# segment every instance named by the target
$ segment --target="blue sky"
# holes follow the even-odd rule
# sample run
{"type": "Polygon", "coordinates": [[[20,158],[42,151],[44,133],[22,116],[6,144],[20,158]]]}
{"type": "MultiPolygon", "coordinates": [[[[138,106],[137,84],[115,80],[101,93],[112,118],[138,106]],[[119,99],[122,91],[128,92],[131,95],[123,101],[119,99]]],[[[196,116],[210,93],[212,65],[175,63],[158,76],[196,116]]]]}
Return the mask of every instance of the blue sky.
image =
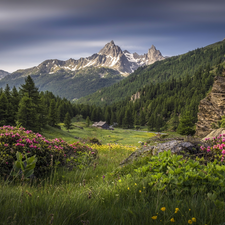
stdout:
{"type": "Polygon", "coordinates": [[[37,1],[25,0],[1,0],[0,5],[0,69],[10,72],[35,66],[47,59],[55,59],[66,60],[70,58],[78,59],[81,57],[87,57],[99,51],[104,45],[112,40],[124,50],[141,54],[146,53],[153,43],[156,47],[165,56],[169,56],[178,55],[225,39],[225,0],[191,0],[187,1],[179,0],[69,0],[41,0],[37,1]]]}

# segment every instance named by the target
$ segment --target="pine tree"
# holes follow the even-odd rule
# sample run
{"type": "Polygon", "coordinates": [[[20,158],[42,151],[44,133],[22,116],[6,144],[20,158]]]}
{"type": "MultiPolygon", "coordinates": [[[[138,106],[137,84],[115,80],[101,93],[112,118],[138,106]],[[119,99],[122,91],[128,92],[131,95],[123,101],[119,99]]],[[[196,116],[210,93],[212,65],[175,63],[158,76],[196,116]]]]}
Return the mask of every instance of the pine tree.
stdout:
{"type": "Polygon", "coordinates": [[[149,118],[147,126],[148,124],[148,130],[151,131],[152,131],[155,125],[155,119],[153,114],[152,113],[150,117],[149,118]]]}
{"type": "Polygon", "coordinates": [[[29,74],[27,78],[25,78],[25,84],[22,84],[20,88],[20,90],[22,94],[23,97],[26,93],[28,97],[32,99],[32,101],[34,104],[38,104],[40,100],[39,95],[38,88],[36,88],[34,83],[30,75],[29,74]]]}
{"type": "Polygon", "coordinates": [[[194,118],[192,117],[191,116],[189,111],[187,111],[180,119],[179,124],[177,129],[177,133],[178,133],[182,135],[194,135],[195,131],[193,127],[194,127],[194,118]]]}
{"type": "Polygon", "coordinates": [[[50,126],[56,126],[57,120],[58,120],[57,115],[57,113],[55,105],[56,104],[54,99],[52,99],[50,104],[48,118],[48,122],[50,126]]]}
{"type": "Polygon", "coordinates": [[[16,88],[15,89],[15,85],[12,90],[12,99],[13,113],[14,121],[18,120],[17,119],[17,114],[19,106],[20,98],[19,94],[16,88]]]}
{"type": "Polygon", "coordinates": [[[42,120],[43,109],[41,106],[41,101],[37,86],[36,88],[34,82],[32,79],[30,75],[29,74],[27,78],[25,78],[25,84],[21,85],[20,90],[21,95],[23,96],[27,96],[31,101],[33,105],[33,107],[36,111],[36,122],[39,132],[41,128],[43,123],[42,124],[41,118],[42,120]]]}
{"type": "Polygon", "coordinates": [[[69,132],[69,128],[70,130],[72,128],[72,124],[69,112],[67,112],[64,120],[64,126],[69,132]]]}
{"type": "Polygon", "coordinates": [[[19,108],[17,117],[18,121],[23,127],[29,130],[31,130],[35,132],[39,131],[37,122],[37,118],[38,116],[33,103],[32,104],[32,99],[25,95],[21,100],[19,104],[19,108]]]}
{"type": "Polygon", "coordinates": [[[143,126],[144,126],[146,122],[145,118],[145,114],[143,110],[141,110],[140,117],[140,125],[143,126]]]}
{"type": "Polygon", "coordinates": [[[87,116],[86,121],[86,126],[89,127],[90,125],[90,121],[91,123],[89,116],[87,116]]]}
{"type": "Polygon", "coordinates": [[[6,124],[7,120],[7,108],[8,102],[6,97],[3,91],[2,94],[0,96],[0,126],[7,125],[9,124],[6,124]]]}
{"type": "Polygon", "coordinates": [[[176,131],[177,128],[179,123],[179,119],[177,115],[176,111],[175,111],[173,116],[171,120],[172,128],[172,130],[176,131]]]}

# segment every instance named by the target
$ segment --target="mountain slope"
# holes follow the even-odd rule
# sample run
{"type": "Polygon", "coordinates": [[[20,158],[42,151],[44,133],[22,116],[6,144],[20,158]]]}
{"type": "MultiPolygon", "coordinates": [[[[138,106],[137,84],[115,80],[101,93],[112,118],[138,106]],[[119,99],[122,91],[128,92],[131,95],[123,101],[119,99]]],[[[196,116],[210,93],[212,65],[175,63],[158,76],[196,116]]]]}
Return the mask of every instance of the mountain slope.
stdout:
{"type": "Polygon", "coordinates": [[[209,66],[213,66],[216,65],[223,60],[225,53],[225,41],[221,41],[203,48],[197,49],[189,52],[185,54],[165,59],[162,61],[158,61],[148,66],[139,67],[137,70],[128,77],[117,83],[109,87],[103,89],[83,98],[79,99],[78,103],[104,105],[114,103],[129,97],[129,98],[145,85],[152,83],[156,83],[165,81],[169,79],[183,77],[187,74],[192,75],[198,70],[200,66],[206,66],[209,62],[209,66]]]}
{"type": "Polygon", "coordinates": [[[48,90],[61,97],[65,97],[71,100],[85,96],[94,92],[101,88],[109,86],[119,81],[141,66],[150,64],[158,60],[163,60],[164,58],[158,49],[157,51],[154,45],[149,49],[148,53],[140,56],[136,53],[132,54],[126,50],[122,51],[120,47],[116,45],[111,41],[104,46],[100,51],[87,58],[80,58],[79,60],[71,59],[65,61],[54,59],[45,61],[37,66],[23,70],[19,70],[0,80],[0,87],[4,88],[7,83],[11,88],[14,86],[18,87],[24,82],[24,78],[29,75],[33,78],[40,91],[48,90]]]}
{"type": "MultiPolygon", "coordinates": [[[[40,91],[45,91],[47,90],[52,92],[56,95],[67,98],[69,100],[77,99],[81,97],[92,93],[103,87],[109,86],[114,83],[119,81],[123,78],[117,71],[107,68],[98,68],[88,67],[88,68],[80,70],[77,72],[67,72],[64,70],[60,70],[53,74],[46,74],[48,73],[31,75],[31,76],[35,83],[36,87],[38,87],[40,91]]],[[[24,74],[19,72],[14,73],[9,75],[0,81],[0,85],[4,88],[8,82],[11,88],[14,86],[18,88],[23,83],[25,78],[24,74]]]]}
{"type": "Polygon", "coordinates": [[[0,80],[4,78],[6,76],[10,74],[10,73],[7,72],[3,70],[0,70],[0,80]]]}

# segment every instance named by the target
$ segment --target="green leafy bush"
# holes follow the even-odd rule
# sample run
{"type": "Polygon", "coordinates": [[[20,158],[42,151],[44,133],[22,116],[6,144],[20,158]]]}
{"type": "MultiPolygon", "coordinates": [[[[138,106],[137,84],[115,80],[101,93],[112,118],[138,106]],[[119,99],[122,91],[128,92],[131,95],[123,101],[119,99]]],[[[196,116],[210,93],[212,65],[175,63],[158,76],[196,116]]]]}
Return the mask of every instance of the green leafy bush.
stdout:
{"type": "Polygon", "coordinates": [[[37,160],[36,155],[33,156],[28,158],[27,155],[30,153],[25,153],[23,157],[23,154],[19,152],[16,153],[17,160],[14,164],[13,170],[13,174],[12,175],[16,176],[21,175],[19,176],[27,178],[33,175],[37,160]],[[25,159],[24,161],[22,160],[24,157],[25,155],[25,159]]]}
{"type": "MultiPolygon", "coordinates": [[[[209,193],[213,190],[218,194],[225,194],[225,166],[223,162],[219,162],[216,160],[213,162],[208,162],[207,165],[201,164],[197,157],[197,160],[189,159],[185,158],[181,155],[172,154],[171,151],[165,151],[156,156],[152,156],[143,166],[143,164],[137,168],[135,168],[131,172],[131,168],[128,164],[129,171],[123,168],[123,172],[128,172],[127,174],[119,173],[125,176],[121,179],[133,179],[133,177],[137,177],[143,184],[143,182],[147,184],[149,189],[156,191],[163,191],[169,194],[175,195],[186,194],[209,193]]],[[[136,180],[137,184],[139,182],[136,180]]],[[[142,163],[144,162],[142,159],[142,163]]]]}
{"type": "Polygon", "coordinates": [[[0,127],[0,176],[4,176],[9,175],[13,167],[13,164],[16,160],[16,153],[19,152],[23,154],[30,153],[30,157],[36,155],[37,159],[36,166],[34,170],[34,174],[36,177],[40,177],[51,171],[52,168],[58,165],[61,166],[66,166],[70,168],[78,167],[81,168],[92,160],[97,155],[97,151],[87,146],[83,145],[78,142],[71,144],[67,143],[61,139],[56,139],[49,141],[39,133],[35,133],[30,130],[26,130],[23,128],[19,128],[8,126],[0,127]]]}

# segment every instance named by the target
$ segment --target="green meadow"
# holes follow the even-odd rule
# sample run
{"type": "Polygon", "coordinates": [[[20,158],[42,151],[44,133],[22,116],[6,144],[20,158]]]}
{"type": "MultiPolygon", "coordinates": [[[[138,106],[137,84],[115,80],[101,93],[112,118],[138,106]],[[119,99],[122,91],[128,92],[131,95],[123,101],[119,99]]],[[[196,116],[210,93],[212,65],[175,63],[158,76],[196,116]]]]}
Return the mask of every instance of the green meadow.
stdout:
{"type": "Polygon", "coordinates": [[[63,123],[59,124],[61,125],[61,130],[59,129],[48,126],[44,129],[43,130],[42,134],[47,138],[51,139],[58,138],[62,138],[69,143],[73,143],[73,142],[81,140],[85,141],[89,138],[97,138],[102,144],[113,143],[121,144],[125,145],[140,146],[140,145],[139,141],[144,142],[145,142],[150,138],[156,135],[152,132],[148,132],[144,129],[140,131],[121,129],[123,128],[114,128],[114,130],[107,130],[89,126],[90,127],[86,127],[85,122],[75,122],[77,123],[72,123],[77,126],[75,127],[74,125],[72,130],[66,131],[65,127],[63,127],[63,123]],[[82,129],[78,127],[82,127],[84,129],[82,129]]]}
{"type": "MultiPolygon", "coordinates": [[[[153,156],[149,155],[127,165],[119,166],[120,162],[130,155],[140,145],[138,141],[146,142],[154,134],[150,133],[128,130],[116,129],[112,131],[88,127],[81,129],[76,127],[68,132],[63,127],[59,129],[47,127],[42,133],[47,139],[61,138],[70,143],[80,140],[73,137],[79,137],[84,140],[91,136],[100,139],[103,145],[90,145],[98,151],[98,157],[92,161],[89,165],[82,169],[75,168],[71,170],[63,168],[55,168],[47,177],[27,181],[18,179],[10,180],[0,179],[0,225],[46,225],[50,224],[59,225],[143,225],[173,224],[182,225],[186,224],[211,225],[220,225],[225,224],[225,205],[224,201],[225,171],[224,166],[212,165],[208,167],[196,163],[190,160],[185,162],[178,157],[169,155],[153,156]],[[182,180],[185,174],[189,174],[189,180],[182,180]],[[171,175],[168,175],[168,167],[171,175]]],[[[80,126],[85,124],[75,123],[80,126]]]]}

